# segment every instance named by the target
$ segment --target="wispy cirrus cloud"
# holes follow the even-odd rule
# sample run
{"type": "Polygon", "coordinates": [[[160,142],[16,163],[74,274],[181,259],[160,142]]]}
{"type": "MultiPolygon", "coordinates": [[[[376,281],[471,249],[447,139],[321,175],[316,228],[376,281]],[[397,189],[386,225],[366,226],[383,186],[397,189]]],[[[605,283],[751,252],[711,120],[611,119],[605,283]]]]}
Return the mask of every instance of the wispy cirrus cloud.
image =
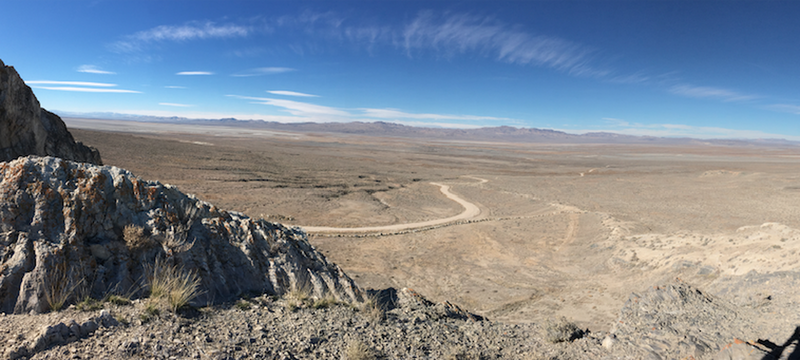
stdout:
{"type": "Polygon", "coordinates": [[[97,66],[91,65],[81,65],[77,70],[78,72],[95,74],[112,75],[116,74],[115,72],[103,70],[99,69],[97,66]]]}
{"type": "Polygon", "coordinates": [[[182,86],[170,85],[168,86],[164,86],[164,88],[173,89],[186,89],[186,87],[182,86]]]}
{"type": "Polygon", "coordinates": [[[272,90],[266,92],[276,95],[292,96],[301,97],[320,97],[317,95],[315,95],[297,92],[292,91],[278,90],[272,90]]]}
{"type": "Polygon", "coordinates": [[[199,75],[201,76],[214,75],[214,72],[204,71],[184,71],[176,73],[176,75],[187,76],[194,76],[199,75]]]}
{"type": "Polygon", "coordinates": [[[796,105],[786,104],[771,104],[771,105],[764,106],[769,110],[800,115],[800,106],[796,105]]]}
{"type": "Polygon", "coordinates": [[[42,86],[38,86],[35,88],[47,90],[65,91],[78,92],[101,93],[142,93],[139,91],[119,89],[99,88],[73,87],[56,87],[42,86]]]}
{"type": "Polygon", "coordinates": [[[163,106],[180,107],[192,107],[195,105],[184,104],[176,103],[162,102],[158,104],[163,106]]]}
{"type": "Polygon", "coordinates": [[[306,117],[312,116],[339,117],[347,118],[353,115],[347,111],[331,107],[289,100],[281,99],[255,97],[251,97],[234,95],[227,95],[229,96],[242,99],[253,100],[259,104],[275,106],[281,108],[292,115],[306,117]]]}
{"type": "Polygon", "coordinates": [[[240,73],[233,74],[230,76],[239,77],[245,77],[260,76],[277,74],[291,72],[296,70],[296,69],[285,67],[262,67],[260,68],[250,69],[240,73]]]}
{"type": "Polygon", "coordinates": [[[699,126],[682,124],[664,123],[645,124],[614,118],[602,118],[610,124],[607,128],[599,130],[562,130],[571,133],[582,133],[603,131],[627,135],[642,136],[671,137],[683,137],[699,139],[782,139],[798,141],[800,137],[769,133],[757,130],[739,129],[734,129],[710,126],[699,126]]]}
{"type": "Polygon", "coordinates": [[[669,92],[674,94],[688,97],[716,99],[726,102],[745,101],[760,98],[760,96],[749,94],[743,94],[732,90],[721,88],[705,86],[696,86],[688,84],[681,84],[673,86],[668,89],[669,92]]]}
{"type": "Polygon", "coordinates": [[[118,84],[103,83],[95,82],[70,81],[61,81],[39,80],[33,81],[26,81],[25,83],[29,85],[66,85],[81,86],[104,87],[114,87],[118,84]]]}
{"type": "Polygon", "coordinates": [[[437,128],[454,129],[475,129],[483,127],[482,125],[455,123],[430,122],[412,121],[391,121],[395,123],[408,126],[419,127],[437,128]]]}
{"type": "Polygon", "coordinates": [[[273,29],[297,29],[313,36],[308,42],[290,45],[290,49],[298,53],[316,52],[332,43],[347,42],[370,52],[378,48],[390,48],[401,51],[408,57],[429,56],[451,58],[460,55],[488,57],[503,62],[516,64],[547,67],[563,71],[575,76],[603,77],[612,74],[610,70],[604,69],[593,63],[597,51],[588,46],[555,36],[533,33],[513,24],[503,22],[492,17],[463,13],[422,11],[405,22],[390,24],[376,19],[370,20],[363,17],[351,17],[335,12],[318,13],[306,12],[297,16],[284,16],[273,22],[273,29]],[[314,41],[322,38],[326,39],[325,45],[314,41]]]}
{"type": "Polygon", "coordinates": [[[362,116],[373,118],[388,119],[392,119],[443,120],[457,120],[480,121],[506,121],[513,120],[515,119],[484,116],[462,115],[442,114],[420,113],[410,113],[401,111],[397,109],[360,108],[359,110],[363,112],[362,116]]]}
{"type": "Polygon", "coordinates": [[[553,36],[539,35],[524,31],[487,17],[462,14],[445,14],[439,15],[432,12],[423,12],[403,28],[400,44],[409,56],[426,51],[433,51],[448,56],[459,54],[472,53],[493,57],[499,61],[524,65],[542,66],[556,69],[578,76],[604,76],[610,72],[591,65],[593,49],[586,46],[553,36]]]}
{"type": "Polygon", "coordinates": [[[442,122],[447,120],[462,121],[517,121],[514,119],[484,116],[442,114],[420,113],[410,113],[395,109],[360,108],[352,109],[344,109],[290,100],[233,95],[226,96],[246,100],[253,100],[253,103],[278,107],[304,121],[314,121],[318,122],[325,121],[339,122],[354,121],[387,121],[414,126],[418,126],[425,123],[439,127],[449,127],[468,128],[481,126],[474,124],[458,124],[442,122]]]}
{"type": "Polygon", "coordinates": [[[119,53],[127,53],[141,51],[148,44],[164,42],[178,42],[194,40],[231,38],[238,37],[245,37],[253,31],[252,27],[233,24],[228,24],[220,25],[210,21],[204,22],[190,22],[183,25],[163,25],[129,35],[118,41],[112,43],[108,46],[111,51],[119,53]]]}
{"type": "Polygon", "coordinates": [[[116,84],[94,82],[72,81],[33,80],[35,81],[26,81],[26,84],[38,89],[62,91],[99,93],[142,93],[139,91],[120,89],[112,89],[118,85],[116,84]],[[56,86],[41,86],[43,85],[58,85],[56,86]]]}

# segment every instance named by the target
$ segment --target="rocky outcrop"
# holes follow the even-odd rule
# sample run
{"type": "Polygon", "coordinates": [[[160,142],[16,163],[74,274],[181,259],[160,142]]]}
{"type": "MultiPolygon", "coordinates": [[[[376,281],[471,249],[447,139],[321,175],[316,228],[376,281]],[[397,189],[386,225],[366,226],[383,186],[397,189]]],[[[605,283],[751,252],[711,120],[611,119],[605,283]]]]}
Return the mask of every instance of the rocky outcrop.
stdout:
{"type": "Polygon", "coordinates": [[[14,68],[6,65],[0,59],[0,161],[9,161],[26,155],[53,156],[75,161],[102,165],[99,152],[95,149],[76,142],[67,129],[63,121],[56,115],[42,108],[32,91],[24,82],[14,68]]]}
{"type": "Polygon", "coordinates": [[[199,277],[202,294],[194,302],[202,304],[226,301],[243,294],[264,293],[279,295],[298,289],[321,297],[331,295],[342,301],[362,301],[361,291],[343,271],[311,246],[301,230],[247,217],[240,213],[224,211],[179,191],[174,187],[140,179],[124,169],[66,161],[58,158],[31,156],[0,164],[0,311],[7,313],[43,312],[50,308],[47,297],[57,290],[75,299],[79,294],[100,298],[111,293],[142,295],[147,270],[157,259],[194,273],[199,277]]]}
{"type": "Polygon", "coordinates": [[[706,358],[726,349],[726,343],[744,343],[743,339],[756,339],[759,332],[754,320],[758,318],[753,309],[735,306],[724,299],[707,294],[680,280],[663,286],[653,286],[644,293],[631,295],[622,309],[611,333],[604,343],[607,347],[613,347],[633,358],[651,359],[706,358]]]}

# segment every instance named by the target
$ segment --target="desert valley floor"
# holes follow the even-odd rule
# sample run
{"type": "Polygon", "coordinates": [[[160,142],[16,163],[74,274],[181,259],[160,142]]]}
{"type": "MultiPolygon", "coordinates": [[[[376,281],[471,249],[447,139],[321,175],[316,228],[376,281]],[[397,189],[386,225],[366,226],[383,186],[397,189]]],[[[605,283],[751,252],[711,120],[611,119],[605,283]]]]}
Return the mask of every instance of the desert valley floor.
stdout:
{"type": "MultiPolygon", "coordinates": [[[[99,149],[105,164],[125,168],[146,179],[168,183],[220,207],[243,212],[249,216],[297,226],[341,228],[374,227],[373,231],[310,230],[309,241],[365,288],[410,287],[434,301],[448,300],[493,320],[522,323],[563,316],[592,331],[608,331],[630,294],[677,278],[715,293],[726,294],[726,284],[747,274],[798,270],[800,264],[800,146],[724,146],[719,144],[653,145],[531,144],[410,139],[319,133],[296,133],[236,128],[64,119],[76,139],[99,149]],[[385,226],[418,223],[423,225],[380,229],[385,226]],[[437,219],[461,217],[438,225],[437,219]]],[[[728,295],[744,303],[790,290],[767,286],[728,295]]],[[[786,335],[799,323],[796,313],[783,317],[786,335]]]]}

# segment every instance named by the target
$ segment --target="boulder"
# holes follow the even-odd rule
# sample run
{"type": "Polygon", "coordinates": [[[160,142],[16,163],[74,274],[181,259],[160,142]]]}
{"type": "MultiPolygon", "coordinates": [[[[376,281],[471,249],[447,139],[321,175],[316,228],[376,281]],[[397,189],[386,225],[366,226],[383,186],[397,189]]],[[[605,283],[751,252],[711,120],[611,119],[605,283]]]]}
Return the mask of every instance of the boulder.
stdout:
{"type": "Polygon", "coordinates": [[[102,161],[99,152],[95,149],[76,142],[67,129],[63,121],[56,115],[42,108],[32,91],[24,82],[14,68],[6,65],[0,59],[0,161],[9,161],[26,155],[53,156],[75,161],[101,165],[102,161]]]}
{"type": "Polygon", "coordinates": [[[49,309],[48,295],[61,292],[70,303],[80,294],[100,298],[111,293],[130,294],[135,297],[144,295],[148,272],[157,261],[196,274],[200,281],[201,296],[194,300],[194,304],[216,303],[230,300],[243,294],[267,294],[280,295],[295,289],[309,289],[318,297],[332,295],[342,302],[363,301],[361,291],[350,277],[311,246],[302,229],[250,218],[240,213],[225,211],[181,192],[175,187],[141,179],[124,169],[73,162],[53,157],[28,156],[0,164],[0,311],[7,313],[45,312],[49,309]]]}

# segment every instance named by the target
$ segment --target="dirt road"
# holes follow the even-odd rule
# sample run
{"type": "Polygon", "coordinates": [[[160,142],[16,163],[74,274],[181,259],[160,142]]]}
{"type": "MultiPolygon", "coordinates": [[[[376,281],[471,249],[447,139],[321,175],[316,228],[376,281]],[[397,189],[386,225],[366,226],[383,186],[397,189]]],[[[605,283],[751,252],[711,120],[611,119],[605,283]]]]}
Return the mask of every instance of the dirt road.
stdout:
{"type": "Polygon", "coordinates": [[[327,227],[301,226],[306,232],[313,233],[328,233],[332,232],[337,233],[372,232],[393,232],[438,225],[461,220],[470,219],[479,215],[481,211],[475,204],[469,202],[450,192],[450,186],[432,182],[430,184],[440,187],[440,191],[449,199],[458,203],[465,209],[461,214],[446,218],[413,223],[399,224],[383,226],[348,228],[327,227]]]}

